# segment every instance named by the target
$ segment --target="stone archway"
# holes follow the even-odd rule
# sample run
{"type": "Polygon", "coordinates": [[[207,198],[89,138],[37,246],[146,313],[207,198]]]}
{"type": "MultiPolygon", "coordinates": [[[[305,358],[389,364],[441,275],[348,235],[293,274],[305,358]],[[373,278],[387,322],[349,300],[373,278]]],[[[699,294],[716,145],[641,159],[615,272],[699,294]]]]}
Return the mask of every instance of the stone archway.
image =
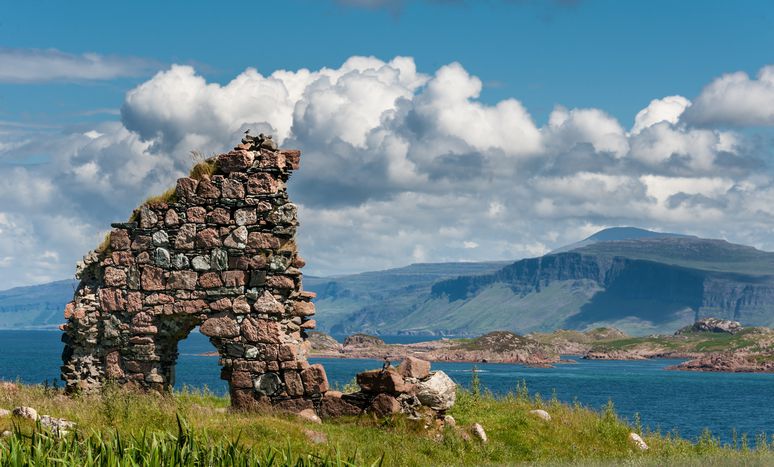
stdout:
{"type": "Polygon", "coordinates": [[[115,224],[104,245],[86,256],[78,269],[80,284],[65,313],[62,377],[69,391],[96,391],[108,380],[151,390],[166,391],[174,385],[174,369],[177,359],[177,343],[198,326],[220,353],[221,377],[229,382],[232,405],[243,408],[268,403],[294,410],[309,408],[329,390],[325,373],[321,365],[311,365],[306,361],[305,330],[314,328],[312,293],[303,291],[301,269],[304,265],[294,242],[297,225],[297,207],[289,201],[285,186],[291,171],[299,168],[300,151],[277,149],[271,138],[246,136],[234,150],[196,164],[190,177],[179,179],[174,190],[137,208],[129,222],[115,224]]]}

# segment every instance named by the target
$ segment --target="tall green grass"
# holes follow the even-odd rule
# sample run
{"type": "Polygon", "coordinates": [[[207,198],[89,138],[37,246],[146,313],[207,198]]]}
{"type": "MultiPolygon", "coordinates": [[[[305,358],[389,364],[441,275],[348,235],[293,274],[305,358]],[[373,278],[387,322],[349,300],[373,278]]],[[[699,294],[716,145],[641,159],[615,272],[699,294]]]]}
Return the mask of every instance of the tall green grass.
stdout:
{"type": "Polygon", "coordinates": [[[765,434],[738,437],[728,446],[708,432],[692,443],[676,435],[643,428],[636,417],[633,424],[619,418],[612,403],[600,411],[558,401],[555,395],[550,397],[530,393],[523,381],[507,396],[496,397],[478,382],[469,390],[459,390],[456,404],[450,413],[456,420],[456,428],[400,416],[378,419],[367,415],[325,421],[321,426],[287,414],[236,412],[228,410],[229,400],[205,390],[186,390],[169,395],[137,393],[108,385],[101,394],[65,397],[58,388],[39,386],[20,386],[16,392],[0,392],[0,409],[25,405],[35,407],[40,413],[69,419],[79,424],[71,433],[60,439],[32,422],[0,417],[0,431],[11,430],[12,436],[0,439],[0,466],[43,465],[73,466],[194,465],[337,465],[383,465],[388,466],[552,464],[556,465],[774,465],[772,439],[765,434]],[[631,431],[640,433],[651,448],[642,453],[627,440],[631,431]],[[483,443],[472,435],[470,427],[478,422],[486,429],[490,442],[483,443]],[[539,408],[548,411],[553,419],[547,423],[528,412],[539,408]]]}
{"type": "MultiPolygon", "coordinates": [[[[268,446],[258,449],[253,449],[241,443],[239,439],[213,440],[196,432],[178,417],[177,433],[164,432],[160,433],[144,431],[138,435],[123,436],[117,432],[107,436],[98,432],[82,437],[77,434],[61,439],[48,433],[39,426],[29,434],[25,434],[18,426],[0,448],[0,466],[45,466],[49,465],[84,466],[96,465],[114,467],[125,466],[200,465],[204,466],[225,465],[258,467],[263,466],[338,466],[345,467],[358,465],[354,456],[344,457],[335,449],[323,454],[306,454],[295,452],[292,446],[276,447],[268,446]]],[[[380,459],[370,465],[375,466],[382,464],[380,459]]]]}

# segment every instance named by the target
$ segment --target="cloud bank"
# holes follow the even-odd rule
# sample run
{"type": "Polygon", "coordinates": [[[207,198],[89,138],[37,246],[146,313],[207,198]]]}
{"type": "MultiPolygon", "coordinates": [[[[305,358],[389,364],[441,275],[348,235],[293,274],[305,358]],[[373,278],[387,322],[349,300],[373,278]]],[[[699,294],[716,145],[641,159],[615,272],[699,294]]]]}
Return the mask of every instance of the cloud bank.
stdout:
{"type": "Polygon", "coordinates": [[[0,82],[19,83],[27,83],[61,81],[78,81],[107,80],[124,77],[141,75],[148,72],[153,63],[147,60],[137,58],[108,56],[92,53],[87,53],[78,55],[66,53],[55,49],[5,48],[0,47],[0,82]]]}
{"type": "MultiPolygon", "coordinates": [[[[74,260],[97,244],[110,222],[123,220],[146,196],[161,192],[189,170],[191,149],[208,153],[226,150],[237,141],[245,129],[273,133],[283,146],[302,149],[302,167],[290,181],[291,196],[300,206],[300,247],[311,274],[345,273],[429,261],[511,259],[539,255],[610,225],[631,225],[733,240],[774,250],[770,233],[774,215],[774,187],[767,150],[758,139],[727,129],[734,101],[746,109],[747,120],[735,119],[735,126],[774,124],[766,119],[770,108],[759,108],[737,97],[740,87],[724,85],[725,76],[713,81],[693,100],[680,96],[656,97],[627,124],[596,108],[579,109],[555,108],[546,123],[538,124],[515,97],[491,104],[479,100],[483,82],[456,62],[428,73],[419,72],[412,58],[399,56],[387,62],[373,57],[353,57],[337,68],[281,70],[265,76],[249,68],[226,84],[209,83],[190,66],[174,65],[127,92],[120,120],[43,137],[14,134],[12,129],[0,133],[0,161],[11,175],[0,180],[0,276],[8,286],[71,276],[74,260]],[[7,162],[39,157],[46,154],[45,163],[7,162]]],[[[760,94],[771,71],[765,67],[756,79],[739,86],[760,94]]]]}

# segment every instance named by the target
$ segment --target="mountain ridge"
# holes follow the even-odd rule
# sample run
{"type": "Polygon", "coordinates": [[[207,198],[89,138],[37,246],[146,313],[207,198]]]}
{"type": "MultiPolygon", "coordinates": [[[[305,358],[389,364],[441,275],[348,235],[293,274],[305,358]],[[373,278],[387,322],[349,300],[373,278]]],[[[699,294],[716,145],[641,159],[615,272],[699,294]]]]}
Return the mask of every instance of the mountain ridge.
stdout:
{"type": "Polygon", "coordinates": [[[636,227],[609,227],[601,230],[591,235],[580,241],[553,250],[548,254],[552,254],[570,251],[590,245],[601,242],[629,240],[637,240],[651,238],[659,238],[686,237],[699,238],[694,236],[682,234],[661,232],[652,231],[636,227]]]}

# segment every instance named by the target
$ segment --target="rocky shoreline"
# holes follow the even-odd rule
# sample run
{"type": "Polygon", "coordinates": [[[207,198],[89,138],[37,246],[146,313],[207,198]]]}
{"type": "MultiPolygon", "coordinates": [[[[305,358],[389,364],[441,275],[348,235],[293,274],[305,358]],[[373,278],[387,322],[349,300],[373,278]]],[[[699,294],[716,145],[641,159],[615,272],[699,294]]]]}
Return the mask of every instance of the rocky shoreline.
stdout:
{"type": "Polygon", "coordinates": [[[310,345],[309,356],[321,358],[350,358],[398,360],[408,357],[413,357],[436,362],[503,363],[522,364],[532,366],[547,367],[560,362],[559,354],[555,353],[552,348],[511,332],[499,331],[473,339],[452,339],[444,338],[437,340],[408,344],[387,344],[377,337],[362,335],[349,336],[342,344],[324,333],[310,333],[309,340],[310,345]]]}
{"type": "Polygon", "coordinates": [[[739,322],[712,318],[706,318],[678,330],[671,336],[654,336],[596,343],[584,354],[583,359],[618,360],[672,359],[687,359],[689,360],[666,368],[669,370],[720,372],[745,372],[768,373],[774,372],[774,330],[762,327],[744,328],[739,322]]]}
{"type": "Polygon", "coordinates": [[[706,318],[666,336],[631,337],[614,328],[598,328],[583,332],[560,330],[549,333],[535,333],[522,336],[506,331],[493,332],[474,339],[453,339],[445,338],[410,344],[387,344],[380,338],[363,334],[350,335],[342,344],[321,331],[310,333],[308,344],[310,356],[321,358],[371,359],[399,360],[410,356],[436,362],[507,363],[541,367],[547,367],[568,362],[560,359],[560,355],[571,355],[590,360],[688,359],[684,363],[666,368],[672,370],[730,372],[774,372],[774,330],[767,328],[744,328],[737,322],[712,318],[706,318]]]}
{"type": "Polygon", "coordinates": [[[774,373],[774,352],[760,353],[744,353],[724,352],[704,355],[694,359],[666,368],[670,370],[693,371],[718,372],[753,373],[774,373]]]}

